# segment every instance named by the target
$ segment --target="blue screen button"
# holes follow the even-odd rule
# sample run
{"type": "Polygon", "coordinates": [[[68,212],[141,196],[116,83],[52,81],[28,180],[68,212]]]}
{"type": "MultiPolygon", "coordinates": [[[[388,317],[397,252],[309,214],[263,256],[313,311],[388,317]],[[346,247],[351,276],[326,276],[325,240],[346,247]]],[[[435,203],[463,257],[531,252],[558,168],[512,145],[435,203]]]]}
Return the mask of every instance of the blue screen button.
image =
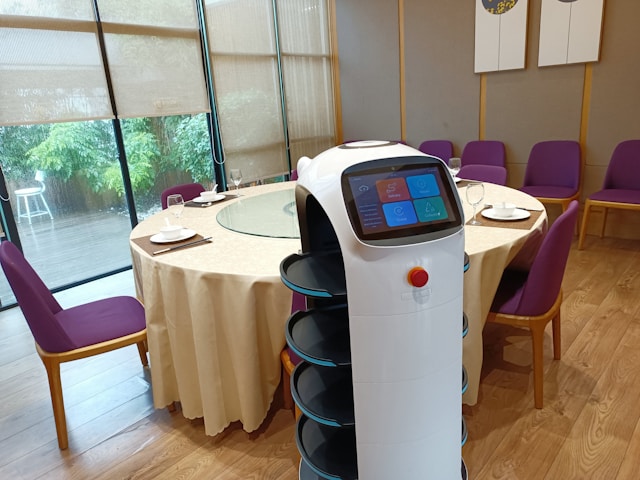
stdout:
{"type": "Polygon", "coordinates": [[[417,217],[413,205],[411,201],[403,201],[401,202],[396,202],[383,204],[383,212],[388,226],[392,227],[413,224],[417,223],[417,217]]]}

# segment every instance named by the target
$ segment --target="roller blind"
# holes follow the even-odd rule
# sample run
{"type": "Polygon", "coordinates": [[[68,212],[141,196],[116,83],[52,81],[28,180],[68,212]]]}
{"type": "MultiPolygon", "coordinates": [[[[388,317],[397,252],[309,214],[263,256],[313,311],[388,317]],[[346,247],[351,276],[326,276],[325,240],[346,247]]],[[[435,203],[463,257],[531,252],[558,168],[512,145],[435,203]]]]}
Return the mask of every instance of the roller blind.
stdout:
{"type": "Polygon", "coordinates": [[[97,0],[103,31],[118,117],[129,117],[160,116],[206,112],[210,110],[207,96],[198,22],[194,0],[97,0]]]}
{"type": "Polygon", "coordinates": [[[156,116],[209,112],[198,25],[194,0],[99,0],[98,5],[103,28],[117,112],[112,110],[104,67],[99,45],[98,30],[92,0],[1,0],[0,8],[0,125],[15,125],[111,118],[117,113],[119,117],[156,116]]]}
{"type": "Polygon", "coordinates": [[[237,0],[233,1],[207,0],[205,6],[215,93],[222,141],[225,154],[226,168],[241,168],[245,173],[243,182],[279,175],[288,171],[284,133],[272,0],[237,0]]]}
{"type": "Polygon", "coordinates": [[[335,145],[335,121],[329,33],[329,18],[327,0],[277,0],[279,35],[281,49],[284,90],[286,103],[289,141],[292,163],[294,167],[301,156],[313,156],[335,145]]]}
{"type": "Polygon", "coordinates": [[[113,118],[97,36],[97,29],[90,0],[61,0],[44,2],[35,0],[11,1],[2,0],[0,7],[0,125],[13,125],[106,118],[113,118]]]}

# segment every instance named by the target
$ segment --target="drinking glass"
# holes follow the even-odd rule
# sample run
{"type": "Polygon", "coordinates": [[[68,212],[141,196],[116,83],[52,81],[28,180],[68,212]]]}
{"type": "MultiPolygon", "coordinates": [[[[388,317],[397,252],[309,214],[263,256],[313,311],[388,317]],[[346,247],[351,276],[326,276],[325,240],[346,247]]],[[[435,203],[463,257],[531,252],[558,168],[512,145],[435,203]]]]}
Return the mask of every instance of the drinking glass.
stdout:
{"type": "Polygon", "coordinates": [[[240,169],[230,169],[230,179],[235,186],[236,188],[236,196],[239,197],[239,186],[242,180],[242,173],[240,169]]]}
{"type": "Polygon", "coordinates": [[[451,173],[454,178],[455,178],[460,170],[461,166],[461,158],[457,157],[451,157],[448,162],[448,166],[451,173]]]}
{"type": "Polygon", "coordinates": [[[167,207],[170,213],[175,216],[176,219],[180,219],[182,213],[184,208],[184,200],[181,194],[172,194],[167,197],[167,207]]]}
{"type": "Polygon", "coordinates": [[[473,208],[473,219],[468,223],[471,225],[481,225],[482,223],[476,219],[476,210],[478,205],[483,201],[484,195],[484,184],[481,182],[472,182],[467,185],[466,190],[466,197],[468,202],[473,208]]]}

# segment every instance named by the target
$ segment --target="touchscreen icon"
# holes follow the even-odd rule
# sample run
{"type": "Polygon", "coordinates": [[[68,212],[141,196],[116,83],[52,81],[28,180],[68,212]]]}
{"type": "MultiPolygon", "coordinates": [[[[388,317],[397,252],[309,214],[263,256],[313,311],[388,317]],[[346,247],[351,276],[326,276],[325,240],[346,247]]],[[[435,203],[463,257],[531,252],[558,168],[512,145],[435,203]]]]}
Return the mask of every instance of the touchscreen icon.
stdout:
{"type": "Polygon", "coordinates": [[[420,222],[431,222],[443,220],[449,218],[447,210],[441,196],[436,196],[422,199],[418,199],[414,201],[416,211],[418,212],[418,218],[420,222]]]}
{"type": "Polygon", "coordinates": [[[384,216],[388,226],[392,227],[413,224],[417,223],[417,217],[412,202],[408,201],[404,201],[398,202],[384,204],[383,207],[384,216]]]}
{"type": "Polygon", "coordinates": [[[394,178],[377,181],[376,184],[376,188],[381,201],[384,203],[389,202],[396,202],[409,199],[409,191],[404,178],[394,178]]]}

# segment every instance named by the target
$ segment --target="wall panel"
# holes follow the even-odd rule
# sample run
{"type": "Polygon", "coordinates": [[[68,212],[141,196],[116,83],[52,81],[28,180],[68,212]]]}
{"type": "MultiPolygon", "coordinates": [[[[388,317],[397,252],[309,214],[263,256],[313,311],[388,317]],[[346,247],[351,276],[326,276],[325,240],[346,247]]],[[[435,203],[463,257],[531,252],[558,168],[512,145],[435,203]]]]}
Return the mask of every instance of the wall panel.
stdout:
{"type": "Polygon", "coordinates": [[[400,111],[399,25],[398,20],[398,5],[396,1],[380,0],[336,0],[336,7],[339,66],[343,131],[344,139],[401,139],[400,111]]]}
{"type": "Polygon", "coordinates": [[[584,73],[584,65],[566,65],[541,68],[537,67],[539,27],[541,0],[529,1],[529,21],[526,68],[521,70],[487,73],[485,135],[486,139],[501,140],[505,142],[507,151],[507,164],[509,172],[508,184],[517,187],[522,184],[525,169],[531,147],[539,141],[557,139],[579,140],[581,119],[584,73]],[[513,168],[517,164],[522,167],[513,168]]]}
{"type": "Polygon", "coordinates": [[[408,143],[417,147],[425,139],[447,139],[453,141],[457,155],[467,141],[478,138],[480,87],[479,75],[473,74],[474,50],[474,9],[461,8],[456,2],[425,2],[421,0],[405,0],[406,126],[408,143]]]}

